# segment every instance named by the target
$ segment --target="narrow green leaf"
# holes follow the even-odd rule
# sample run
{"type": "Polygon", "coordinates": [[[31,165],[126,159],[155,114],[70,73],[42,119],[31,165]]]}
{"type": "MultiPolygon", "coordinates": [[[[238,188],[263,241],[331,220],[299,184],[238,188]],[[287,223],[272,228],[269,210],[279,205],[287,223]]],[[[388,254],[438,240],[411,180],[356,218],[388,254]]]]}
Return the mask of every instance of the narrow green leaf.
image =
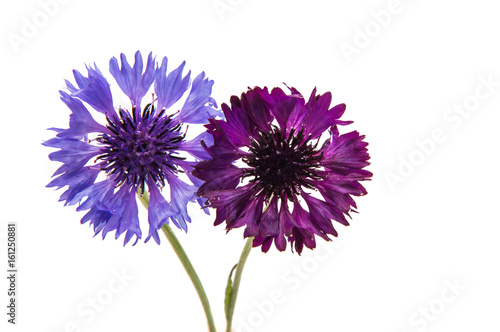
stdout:
{"type": "Polygon", "coordinates": [[[232,289],[233,284],[232,277],[235,270],[237,266],[237,263],[231,270],[230,274],[229,274],[225,291],[224,306],[225,309],[226,321],[229,317],[229,313],[233,288],[232,289]]]}

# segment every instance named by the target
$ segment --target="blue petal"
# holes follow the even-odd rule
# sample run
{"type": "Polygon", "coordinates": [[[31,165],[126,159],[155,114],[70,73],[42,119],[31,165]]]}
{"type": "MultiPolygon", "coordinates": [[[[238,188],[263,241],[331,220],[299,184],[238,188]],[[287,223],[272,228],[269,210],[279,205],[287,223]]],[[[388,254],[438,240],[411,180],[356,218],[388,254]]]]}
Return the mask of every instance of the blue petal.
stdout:
{"type": "Polygon", "coordinates": [[[155,84],[154,88],[158,99],[157,106],[159,110],[166,108],[167,109],[180,99],[189,86],[190,78],[190,71],[183,79],[182,74],[185,65],[185,61],[176,69],[171,72],[166,76],[168,59],[165,56],[159,69],[157,69],[155,77],[155,84]]]}
{"type": "Polygon", "coordinates": [[[61,100],[69,107],[72,112],[70,116],[70,128],[63,131],[57,135],[59,137],[82,138],[89,133],[96,132],[109,132],[106,128],[95,121],[92,117],[90,113],[80,100],[72,97],[64,91],[60,91],[61,96],[61,100]]]}
{"type": "Polygon", "coordinates": [[[112,97],[109,84],[108,83],[98,68],[94,64],[95,68],[89,67],[87,65],[88,77],[84,77],[81,73],[75,70],[73,72],[78,88],[76,88],[66,80],[67,87],[73,97],[76,97],[87,103],[101,113],[114,112],[112,97]]]}
{"type": "Polygon", "coordinates": [[[154,67],[154,60],[151,53],[149,54],[146,69],[143,74],[143,62],[141,53],[138,50],[135,55],[135,61],[133,69],[129,64],[124,53],[121,54],[121,69],[119,68],[117,59],[114,56],[110,61],[109,66],[109,70],[121,89],[130,99],[133,105],[140,109],[140,102],[149,89],[154,79],[155,70],[154,67]]]}
{"type": "Polygon", "coordinates": [[[70,204],[73,204],[79,201],[86,197],[88,198],[78,206],[77,211],[82,211],[90,209],[98,202],[105,200],[105,197],[111,197],[114,192],[114,182],[108,179],[97,183],[95,183],[79,193],[75,196],[73,200],[70,204]]]}
{"type": "Polygon", "coordinates": [[[187,123],[200,124],[208,123],[208,119],[214,117],[218,116],[222,117],[223,115],[221,111],[212,107],[217,107],[214,99],[210,97],[214,81],[206,79],[203,71],[194,80],[189,94],[180,112],[177,117],[180,121],[187,123]]]}
{"type": "Polygon", "coordinates": [[[204,132],[199,135],[193,139],[189,141],[182,141],[182,142],[177,150],[187,152],[196,158],[200,160],[204,160],[211,159],[210,155],[208,153],[205,149],[201,144],[201,139],[205,143],[207,147],[213,146],[214,142],[213,135],[207,132],[204,132]]]}
{"type": "Polygon", "coordinates": [[[90,221],[90,225],[93,225],[94,227],[95,236],[104,228],[109,220],[113,214],[110,213],[106,211],[100,210],[95,206],[93,206],[82,218],[80,222],[82,223],[80,224],[84,224],[89,221],[90,221]]]}
{"type": "Polygon", "coordinates": [[[64,173],[69,173],[76,172],[86,164],[91,158],[100,153],[100,148],[86,143],[77,139],[57,137],[42,143],[42,145],[59,149],[61,150],[49,154],[49,159],[53,161],[57,161],[65,163],[52,175],[55,176],[64,173]]]}
{"type": "MultiPolygon", "coordinates": [[[[196,189],[200,189],[198,188],[206,182],[192,175],[192,171],[194,170],[194,166],[198,164],[200,162],[194,161],[196,162],[182,161],[178,161],[177,163],[183,170],[187,176],[188,178],[195,187],[196,189]]],[[[197,196],[196,200],[200,206],[203,210],[205,214],[210,215],[209,209],[207,208],[206,203],[208,200],[205,198],[197,196]]]]}
{"type": "Polygon", "coordinates": [[[152,236],[156,242],[160,245],[160,239],[158,233],[162,226],[166,223],[168,224],[168,220],[174,213],[174,212],[170,205],[165,199],[159,190],[155,183],[148,183],[150,198],[148,208],[148,220],[150,227],[148,236],[145,241],[147,243],[152,236]]]}
{"type": "Polygon", "coordinates": [[[140,239],[142,235],[139,223],[138,213],[138,209],[136,197],[136,191],[134,187],[128,193],[126,192],[130,189],[124,186],[120,189],[125,191],[123,202],[126,205],[119,221],[119,226],[117,230],[115,238],[118,238],[122,233],[126,231],[126,233],[124,241],[124,245],[128,243],[133,236],[136,236],[136,240],[140,239]]]}
{"type": "Polygon", "coordinates": [[[68,189],[61,195],[59,201],[66,201],[65,206],[74,204],[79,200],[75,200],[75,197],[84,190],[93,185],[100,171],[83,167],[79,170],[70,176],[63,175],[56,178],[51,181],[46,187],[58,187],[58,189],[67,185],[68,189]]]}
{"type": "Polygon", "coordinates": [[[96,201],[87,215],[82,218],[82,224],[88,220],[92,220],[91,224],[93,224],[96,235],[101,231],[104,239],[109,231],[115,231],[115,239],[126,231],[124,245],[129,242],[131,238],[135,235],[137,239],[141,238],[141,233],[138,216],[138,209],[135,194],[135,188],[124,185],[115,193],[108,191],[102,201],[96,201]]]}
{"type": "Polygon", "coordinates": [[[174,210],[174,214],[171,218],[172,222],[179,228],[187,232],[187,222],[192,222],[187,212],[187,204],[190,202],[196,202],[197,197],[196,194],[197,188],[182,181],[173,175],[167,178],[170,186],[171,194],[171,206],[174,210]]]}
{"type": "MultiPolygon", "coordinates": [[[[94,227],[95,236],[102,231],[105,226],[107,226],[111,218],[115,215],[104,208],[102,202],[111,201],[114,195],[114,187],[109,179],[98,183],[94,184],[74,197],[79,200],[83,197],[88,196],[87,200],[76,209],[79,211],[90,209],[90,210],[81,220],[81,225],[89,221],[94,227]]],[[[107,234],[103,234],[104,237],[107,234]]]]}
{"type": "MultiPolygon", "coordinates": [[[[90,80],[90,79],[82,75],[79,71],[75,70],[73,70],[73,74],[76,82],[79,88],[79,89],[72,88],[76,90],[74,91],[70,91],[72,92],[76,92],[80,89],[82,89],[83,89],[89,84],[90,80]]],[[[87,68],[88,70],[88,67],[87,68]]]]}

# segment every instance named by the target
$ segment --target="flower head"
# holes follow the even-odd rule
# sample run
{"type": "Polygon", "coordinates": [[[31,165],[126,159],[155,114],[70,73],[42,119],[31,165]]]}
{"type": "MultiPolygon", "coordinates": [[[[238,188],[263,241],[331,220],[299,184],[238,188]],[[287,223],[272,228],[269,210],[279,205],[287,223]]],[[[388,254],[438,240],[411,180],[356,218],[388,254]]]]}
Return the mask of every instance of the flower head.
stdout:
{"type": "Polygon", "coordinates": [[[125,244],[135,235],[136,241],[142,237],[139,221],[136,194],[143,195],[149,193],[148,217],[149,231],[146,242],[152,237],[159,243],[158,229],[170,220],[178,227],[187,231],[187,224],[190,220],[187,210],[187,202],[197,202],[201,205],[205,202],[195,194],[202,182],[191,175],[192,166],[201,160],[208,159],[208,154],[199,147],[202,139],[211,145],[211,136],[205,133],[189,141],[185,139],[188,123],[208,123],[207,119],[221,114],[211,96],[213,82],[200,73],[190,85],[190,72],[183,76],[184,63],[167,75],[167,57],[163,58],[160,67],[149,53],[145,69],[141,54],[137,51],[133,67],[129,65],[125,56],[121,54],[121,67],[115,57],[110,60],[109,71],[130,101],[129,107],[114,107],[110,86],[97,66],[87,68],[87,77],[78,71],[73,70],[76,86],[66,80],[67,92],[60,91],[61,99],[71,111],[69,129],[53,129],[58,135],[42,144],[59,150],[50,154],[49,159],[64,163],[54,174],[54,178],[47,187],[68,187],[59,199],[67,205],[79,204],[77,211],[88,211],[82,219],[82,223],[89,221],[97,234],[102,232],[103,239],[109,231],[115,231],[116,238],[125,233],[125,244]],[[143,107],[141,101],[154,83],[154,99],[143,107]],[[176,113],[169,110],[190,89],[184,103],[176,113]],[[170,190],[170,202],[166,200],[160,191],[168,186],[170,190]],[[96,121],[86,105],[97,111],[101,121],[96,121]]]}
{"type": "Polygon", "coordinates": [[[287,239],[298,253],[302,252],[304,245],[311,249],[316,248],[315,235],[327,240],[329,235],[338,236],[331,220],[348,225],[346,218],[356,205],[351,196],[365,195],[366,191],[359,181],[368,180],[373,175],[363,168],[369,165],[368,145],[356,131],[340,135],[337,126],[352,123],[340,120],[346,106],[342,104],[330,108],[331,94],[316,95],[316,88],[307,102],[296,89],[290,87],[291,95],[276,87],[269,93],[267,88],[256,87],[242,94],[240,98],[233,96],[230,100],[231,106],[221,105],[227,121],[213,119],[206,125],[214,140],[213,146],[204,145],[211,158],[197,164],[192,174],[206,182],[197,190],[199,195],[208,199],[209,206],[217,209],[215,226],[225,221],[227,230],[245,226],[244,237],[254,237],[253,246],[261,246],[262,251],[267,252],[274,240],[277,250],[284,251],[287,239]],[[322,134],[328,131],[328,137],[322,140],[322,134]]]}

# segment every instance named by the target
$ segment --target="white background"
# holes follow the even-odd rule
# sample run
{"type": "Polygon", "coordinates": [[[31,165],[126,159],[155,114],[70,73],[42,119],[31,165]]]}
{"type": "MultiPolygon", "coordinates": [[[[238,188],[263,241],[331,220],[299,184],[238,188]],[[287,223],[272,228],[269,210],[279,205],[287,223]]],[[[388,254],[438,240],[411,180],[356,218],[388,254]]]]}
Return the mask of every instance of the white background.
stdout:
{"type": "MultiPolygon", "coordinates": [[[[52,136],[45,128],[67,126],[69,112],[57,94],[74,69],[84,70],[84,64],[95,62],[113,83],[108,70],[108,59],[123,52],[131,59],[135,51],[169,57],[170,70],[185,60],[195,75],[203,70],[215,81],[213,96],[220,104],[251,86],[280,86],[283,81],[308,95],[315,85],[320,93],[332,90],[334,103],[347,103],[344,119],[356,121],[347,128],[367,135],[374,179],[366,185],[369,195],[356,200],[359,208],[348,228],[338,225],[339,238],[299,257],[289,251],[280,254],[274,247],[266,255],[254,249],[248,260],[235,313],[235,331],[379,331],[386,332],[421,331],[499,331],[500,296],[498,190],[498,133],[500,97],[500,21],[493,0],[458,1],[402,0],[396,6],[387,1],[307,1],[222,0],[218,3],[229,7],[217,10],[212,0],[174,1],[122,1],[70,0],[50,8],[50,18],[38,1],[1,2],[1,152],[1,252],[5,252],[7,221],[18,223],[18,325],[6,324],[7,279],[0,281],[1,330],[54,332],[75,331],[206,331],[206,323],[196,294],[167,241],[123,247],[121,239],[93,237],[92,229],[79,223],[81,215],[57,201],[62,192],[44,188],[58,164],[48,161],[49,150],[40,144],[52,136]],[[465,105],[472,111],[452,114],[454,105],[465,105]],[[102,302],[98,312],[87,304],[92,297],[102,302]],[[441,141],[429,143],[435,130],[441,133],[441,141]],[[348,44],[357,51],[349,56],[341,50],[348,44]],[[120,283],[114,274],[126,274],[130,280],[120,283]],[[493,86],[485,86],[480,79],[494,81],[493,86]],[[37,23],[36,32],[24,26],[37,23]]],[[[212,227],[213,215],[205,217],[194,207],[188,234],[177,232],[205,284],[219,331],[224,331],[223,294],[227,275],[244,245],[241,230],[225,234],[224,226],[212,227]]],[[[0,254],[3,272],[7,254],[0,254]]]]}

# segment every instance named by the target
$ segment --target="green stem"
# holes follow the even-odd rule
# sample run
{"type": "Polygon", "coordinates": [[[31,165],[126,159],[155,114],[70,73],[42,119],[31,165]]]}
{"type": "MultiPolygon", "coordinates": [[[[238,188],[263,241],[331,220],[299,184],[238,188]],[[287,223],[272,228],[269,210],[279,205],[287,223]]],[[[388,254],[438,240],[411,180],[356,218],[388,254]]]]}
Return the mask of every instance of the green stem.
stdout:
{"type": "Polygon", "coordinates": [[[232,321],[237,297],[243,270],[247,259],[250,252],[252,248],[253,237],[249,237],[246,242],[237,265],[230,299],[229,308],[227,315],[227,323],[226,332],[232,332],[232,321]]]}
{"type": "MultiPolygon", "coordinates": [[[[197,292],[203,307],[206,317],[208,325],[209,332],[216,332],[215,324],[213,318],[208,299],[201,282],[195,270],[183,248],[172,230],[167,224],[164,224],[162,228],[163,231],[174,251],[178,257],[191,280],[197,292]]],[[[147,209],[149,204],[149,196],[147,192],[142,195],[138,195],[141,202],[147,209]]]]}

